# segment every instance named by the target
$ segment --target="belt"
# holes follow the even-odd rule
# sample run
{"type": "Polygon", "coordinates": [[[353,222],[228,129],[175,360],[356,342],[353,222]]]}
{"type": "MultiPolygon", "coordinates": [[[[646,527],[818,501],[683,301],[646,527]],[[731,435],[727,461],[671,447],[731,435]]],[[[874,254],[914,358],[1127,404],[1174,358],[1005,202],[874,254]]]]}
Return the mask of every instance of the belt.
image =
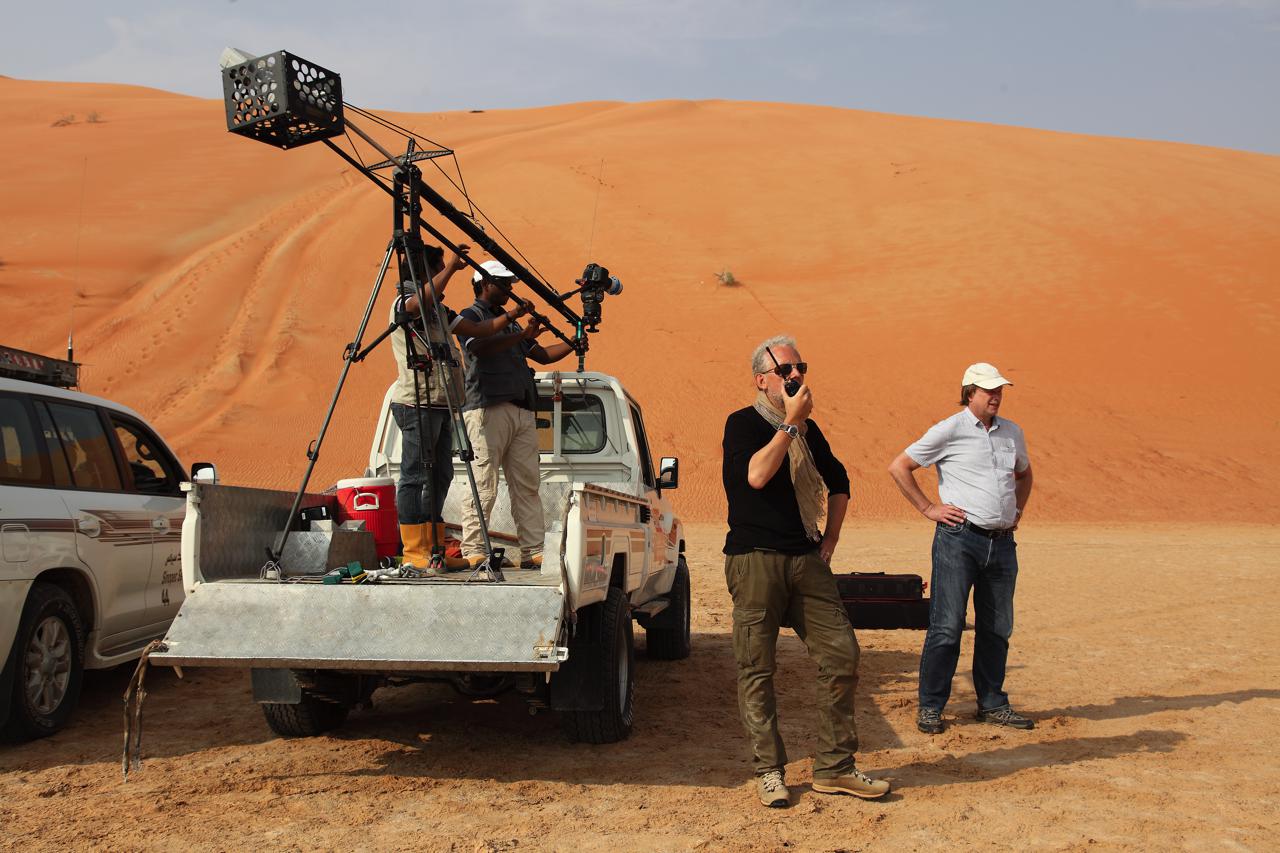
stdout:
{"type": "Polygon", "coordinates": [[[974,524],[966,519],[963,523],[964,527],[981,536],[991,539],[995,539],[1012,536],[1013,531],[1009,529],[1003,529],[997,530],[984,528],[974,524]]]}

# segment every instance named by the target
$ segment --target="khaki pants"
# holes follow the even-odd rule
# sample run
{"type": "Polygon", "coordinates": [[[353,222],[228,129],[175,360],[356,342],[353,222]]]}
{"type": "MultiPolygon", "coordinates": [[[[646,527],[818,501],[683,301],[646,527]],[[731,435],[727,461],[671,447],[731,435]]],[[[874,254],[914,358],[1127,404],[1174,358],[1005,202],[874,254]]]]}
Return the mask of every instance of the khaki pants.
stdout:
{"type": "Polygon", "coordinates": [[[757,550],[748,554],[726,556],[726,578],[733,601],[733,646],[738,668],[738,696],[741,717],[753,750],[755,774],[783,769],[788,760],[779,732],[773,682],[777,636],[783,623],[793,628],[818,666],[817,707],[819,715],[818,748],[813,767],[814,778],[833,778],[852,770],[858,743],[854,714],[859,648],[829,567],[814,553],[796,556],[757,550]]]}
{"type": "MultiPolygon", "coordinates": [[[[489,519],[496,501],[500,467],[505,477],[520,548],[525,560],[542,553],[545,531],[539,491],[539,454],[534,413],[512,403],[502,403],[464,413],[465,424],[475,455],[473,466],[477,489],[485,518],[489,519]]],[[[485,554],[479,514],[469,489],[462,496],[462,554],[469,556],[485,554]]]]}

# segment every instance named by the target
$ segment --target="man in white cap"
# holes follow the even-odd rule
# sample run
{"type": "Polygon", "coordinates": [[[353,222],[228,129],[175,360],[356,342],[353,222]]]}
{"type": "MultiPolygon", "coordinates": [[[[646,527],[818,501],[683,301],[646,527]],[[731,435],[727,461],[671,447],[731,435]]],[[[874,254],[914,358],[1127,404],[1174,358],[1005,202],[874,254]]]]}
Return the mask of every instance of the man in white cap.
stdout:
{"type": "MultiPolygon", "coordinates": [[[[536,388],[527,358],[544,365],[559,360],[574,350],[563,342],[543,347],[535,339],[544,330],[536,318],[524,329],[513,323],[502,333],[486,338],[459,336],[468,358],[465,380],[466,395],[464,417],[475,456],[473,466],[484,519],[488,519],[496,502],[499,465],[505,476],[521,554],[520,568],[531,569],[541,566],[545,524],[539,494],[539,451],[536,430],[536,388]]],[[[472,277],[477,301],[459,315],[478,324],[503,313],[516,278],[502,263],[492,259],[480,265],[494,281],[487,280],[478,270],[472,277]]],[[[463,557],[475,566],[486,558],[480,516],[469,491],[463,495],[463,557]]]]}
{"type": "Polygon", "coordinates": [[[975,621],[973,676],[980,721],[1020,729],[1033,729],[1034,721],[1012,710],[1004,685],[1009,640],[1013,627],[1013,599],[1018,566],[1014,535],[1032,488],[1032,472],[1021,427],[999,415],[1004,387],[1013,385],[990,363],[975,363],[964,372],[958,413],[936,424],[889,464],[889,472],[906,498],[924,516],[937,523],[933,542],[930,617],[920,663],[918,729],[931,735],[944,731],[942,713],[949,696],[958,659],[969,594],[973,590],[975,621]],[[936,465],[940,503],[930,502],[915,479],[915,469],[936,465]]]}

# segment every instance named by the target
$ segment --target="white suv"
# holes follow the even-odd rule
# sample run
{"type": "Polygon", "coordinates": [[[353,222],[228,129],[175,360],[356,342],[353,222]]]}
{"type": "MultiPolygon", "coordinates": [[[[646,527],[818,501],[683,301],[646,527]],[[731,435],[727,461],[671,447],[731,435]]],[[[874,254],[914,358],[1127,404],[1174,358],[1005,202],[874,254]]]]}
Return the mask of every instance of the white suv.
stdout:
{"type": "Polygon", "coordinates": [[[77,701],[84,669],[108,668],[137,657],[148,641],[163,636],[183,600],[179,550],[185,501],[179,487],[185,475],[174,454],[142,417],[128,408],[87,394],[0,376],[0,663],[0,733],[12,740],[50,735],[64,726],[77,701]]]}

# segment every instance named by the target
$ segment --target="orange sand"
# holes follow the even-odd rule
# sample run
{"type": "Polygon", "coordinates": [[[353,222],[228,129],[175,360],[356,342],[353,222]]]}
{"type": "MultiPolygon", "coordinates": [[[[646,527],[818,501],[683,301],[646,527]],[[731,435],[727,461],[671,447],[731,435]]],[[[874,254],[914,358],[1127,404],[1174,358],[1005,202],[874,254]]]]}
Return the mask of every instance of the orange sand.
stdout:
{"type": "MultiPolygon", "coordinates": [[[[1278,521],[1272,486],[1280,470],[1280,386],[1271,373],[1280,356],[1275,272],[1280,264],[1280,158],[1222,150],[791,105],[715,102],[583,103],[532,110],[392,116],[458,151],[470,192],[554,284],[565,290],[587,260],[600,260],[623,278],[627,292],[605,304],[604,332],[593,340],[589,366],[618,374],[644,405],[654,454],[682,456],[681,512],[693,520],[722,518],[718,447],[723,416],[752,396],[747,357],[757,340],[783,330],[797,335],[812,371],[820,418],[855,479],[856,515],[900,518],[910,513],[882,471],[895,452],[952,409],[960,374],[969,361],[992,360],[1015,381],[1005,413],[1026,427],[1038,481],[1028,519],[1278,521]],[[739,286],[720,285],[721,270],[731,270],[739,286]]],[[[73,324],[87,390],[134,405],[160,427],[186,462],[213,459],[229,482],[286,487],[297,481],[389,236],[389,201],[319,144],[285,153],[226,133],[220,103],[134,87],[0,80],[0,164],[5,202],[0,211],[0,307],[6,344],[57,354],[73,324]]],[[[354,370],[316,475],[319,486],[362,470],[378,405],[393,371],[389,350],[354,370]]],[[[470,301],[466,281],[457,281],[449,301],[459,308],[470,301]]],[[[377,303],[375,326],[384,318],[390,288],[377,303]]]]}

